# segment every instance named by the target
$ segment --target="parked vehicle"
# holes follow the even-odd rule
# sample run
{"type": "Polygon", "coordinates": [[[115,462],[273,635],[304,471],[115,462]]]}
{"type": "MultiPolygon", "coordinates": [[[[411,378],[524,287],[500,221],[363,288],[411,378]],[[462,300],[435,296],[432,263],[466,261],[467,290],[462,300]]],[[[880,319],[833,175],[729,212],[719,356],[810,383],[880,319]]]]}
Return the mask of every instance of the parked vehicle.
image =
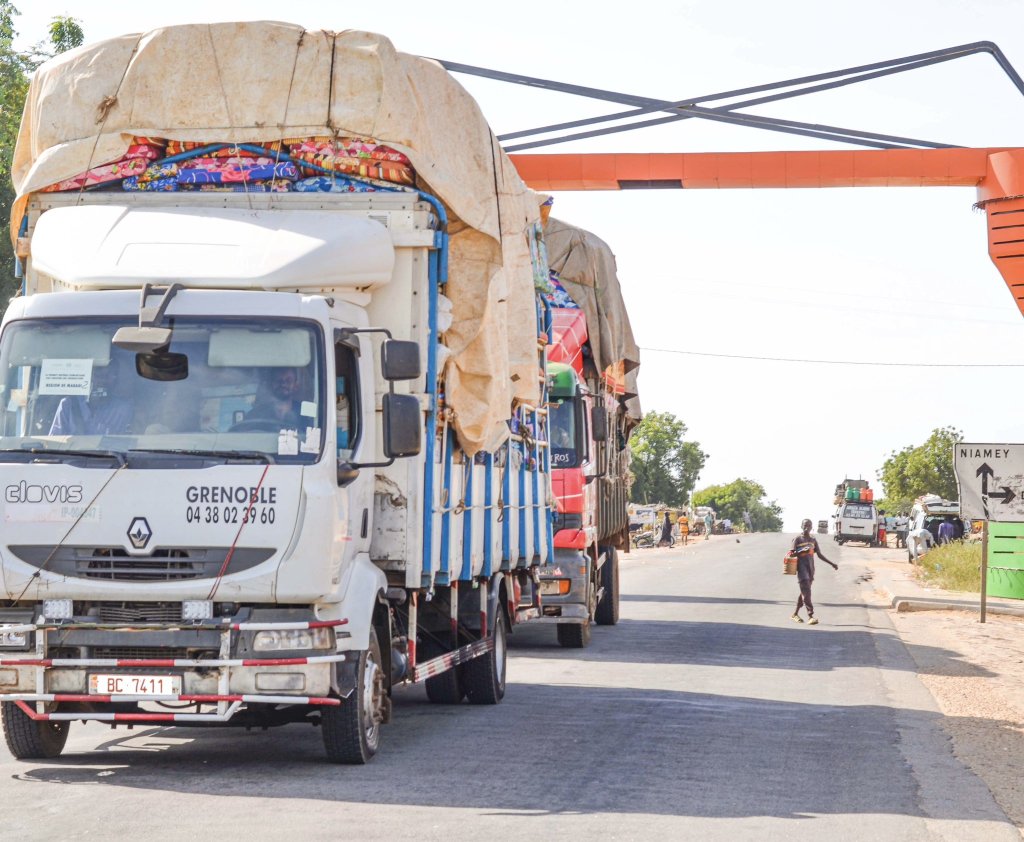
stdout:
{"type": "Polygon", "coordinates": [[[841,545],[850,541],[862,542],[871,545],[877,543],[877,511],[873,503],[846,501],[841,504],[837,510],[834,519],[835,529],[834,540],[841,545]]]}
{"type": "Polygon", "coordinates": [[[908,562],[915,565],[927,551],[939,543],[938,527],[945,519],[951,519],[954,527],[954,540],[958,540],[971,530],[969,525],[965,525],[960,516],[959,502],[944,500],[936,495],[926,495],[916,500],[910,514],[910,522],[907,540],[908,562]]]}
{"type": "Polygon", "coordinates": [[[507,637],[516,623],[539,615],[538,569],[553,558],[547,404],[534,278],[545,274],[535,196],[522,185],[467,93],[433,64],[408,55],[389,65],[387,39],[362,33],[316,34],[283,24],[245,23],[162,28],[144,37],[147,49],[126,63],[120,40],[86,46],[39,69],[32,82],[19,145],[16,216],[25,292],[8,307],[0,334],[0,445],[4,487],[4,545],[0,563],[0,698],[8,748],[18,758],[56,757],[63,749],[71,720],[194,726],[319,724],[330,761],[365,764],[378,750],[394,686],[423,680],[431,702],[497,704],[506,692],[507,637]],[[145,122],[149,149],[183,133],[199,145],[162,159],[161,172],[186,172],[206,185],[228,170],[208,156],[193,172],[184,163],[236,145],[262,125],[276,127],[252,145],[271,181],[215,192],[190,191],[172,176],[159,191],[73,188],[75,183],[140,169],[129,157],[79,177],[88,148],[115,159],[127,149],[135,118],[145,122]],[[332,166],[331,146],[309,159],[279,142],[333,111],[352,125],[379,125],[382,137],[349,141],[388,156],[373,181],[336,173],[308,185],[320,192],[278,191],[286,174],[332,166]],[[193,112],[194,91],[175,100],[161,56],[181,56],[187,47],[194,67],[219,67],[209,87],[243,106],[245,126],[225,127],[225,111],[193,112]],[[302,50],[303,91],[330,91],[333,78],[382,79],[380,89],[342,102],[289,100],[297,50],[302,50]],[[96,124],[94,102],[76,84],[76,68],[89,68],[91,92],[119,91],[118,105],[96,124]],[[508,305],[480,315],[496,265],[508,305]],[[469,351],[448,346],[467,310],[475,313],[469,351]],[[449,246],[449,220],[474,247],[466,264],[449,246]],[[417,189],[401,185],[403,166],[427,173],[417,189]],[[247,96],[255,66],[261,67],[262,97],[247,96]],[[388,143],[423,130],[401,154],[388,143]],[[459,293],[447,285],[449,261],[459,273],[459,293]],[[158,104],[161,124],[146,121],[147,107],[158,104]],[[522,231],[507,221],[534,218],[522,231]],[[372,53],[374,73],[358,66],[372,53]]]}
{"type": "MultiPolygon", "coordinates": [[[[630,550],[628,498],[630,481],[628,440],[633,427],[641,420],[634,381],[638,356],[621,296],[610,247],[592,234],[550,217],[545,226],[545,244],[551,265],[549,303],[548,384],[553,466],[552,481],[556,511],[553,559],[540,570],[543,601],[542,621],[556,624],[558,642],[565,647],[584,647],[590,642],[592,622],[611,626],[619,620],[619,553],[630,550]],[[597,297],[601,319],[614,321],[619,328],[612,342],[610,336],[591,335],[590,324],[598,318],[597,297]]],[[[658,544],[664,511],[649,509],[643,518],[647,531],[636,533],[632,547],[658,544]]]]}

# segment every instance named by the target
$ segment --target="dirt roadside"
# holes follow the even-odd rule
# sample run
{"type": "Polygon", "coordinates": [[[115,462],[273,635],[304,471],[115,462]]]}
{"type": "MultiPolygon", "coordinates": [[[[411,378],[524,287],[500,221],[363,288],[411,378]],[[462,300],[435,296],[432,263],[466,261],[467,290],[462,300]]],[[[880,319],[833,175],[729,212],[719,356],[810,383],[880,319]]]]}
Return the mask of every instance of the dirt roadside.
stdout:
{"type": "MultiPolygon", "coordinates": [[[[899,613],[889,608],[893,624],[917,663],[919,675],[944,715],[942,725],[952,740],[954,752],[988,787],[999,805],[1024,835],[1024,778],[1021,774],[1021,759],[1024,755],[1024,618],[989,614],[985,624],[980,624],[977,610],[934,610],[899,613]]],[[[874,575],[865,585],[868,596],[877,603],[891,606],[894,596],[961,599],[978,597],[923,587],[912,579],[903,550],[872,550],[858,553],[858,561],[865,560],[874,575]]]]}

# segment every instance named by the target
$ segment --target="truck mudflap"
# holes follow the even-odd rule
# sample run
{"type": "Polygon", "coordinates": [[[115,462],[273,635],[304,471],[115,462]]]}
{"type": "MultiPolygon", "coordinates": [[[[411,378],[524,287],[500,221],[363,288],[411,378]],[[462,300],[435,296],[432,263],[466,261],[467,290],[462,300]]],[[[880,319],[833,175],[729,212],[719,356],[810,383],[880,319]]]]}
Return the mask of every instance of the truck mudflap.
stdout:
{"type": "Polygon", "coordinates": [[[278,658],[230,658],[231,632],[298,630],[339,627],[349,624],[347,619],[330,621],[262,622],[201,621],[190,623],[145,623],[43,622],[1,626],[6,633],[32,633],[35,637],[35,657],[9,658],[0,659],[0,669],[10,671],[32,668],[35,692],[6,689],[0,683],[0,702],[12,702],[35,721],[100,721],[118,723],[147,722],[202,723],[227,723],[247,705],[339,706],[342,700],[336,697],[283,694],[230,693],[232,671],[271,667],[306,667],[344,662],[347,653],[278,658]],[[78,630],[114,630],[122,632],[183,630],[221,631],[220,659],[158,658],[47,658],[47,632],[78,630]],[[63,669],[87,671],[99,668],[152,670],[157,669],[216,671],[217,693],[133,693],[119,694],[60,692],[47,692],[47,671],[63,669]],[[195,712],[119,711],[96,710],[96,705],[181,703],[197,705],[195,712]],[[61,704],[84,706],[80,711],[45,710],[61,704]],[[217,707],[212,711],[201,711],[203,705],[217,707]]]}

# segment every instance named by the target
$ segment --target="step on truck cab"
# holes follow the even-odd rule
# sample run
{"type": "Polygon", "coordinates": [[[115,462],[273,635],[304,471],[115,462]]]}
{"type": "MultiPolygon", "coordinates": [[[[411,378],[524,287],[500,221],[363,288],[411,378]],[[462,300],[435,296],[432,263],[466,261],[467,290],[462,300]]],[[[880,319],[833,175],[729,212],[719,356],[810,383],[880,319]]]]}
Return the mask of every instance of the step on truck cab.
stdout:
{"type": "MultiPolygon", "coordinates": [[[[0,544],[0,711],[8,747],[19,758],[56,757],[73,722],[267,726],[303,722],[320,725],[327,755],[334,762],[366,763],[378,750],[394,687],[423,680],[432,701],[496,704],[505,693],[507,637],[516,623],[540,614],[537,570],[553,557],[544,355],[534,278],[544,274],[537,201],[500,152],[492,158],[491,135],[471,98],[432,62],[396,54],[387,39],[366,33],[311,33],[279,23],[170,27],[141,37],[137,56],[105,41],[49,63],[35,76],[19,144],[15,220],[24,291],[7,309],[0,332],[0,450],[3,534],[0,544]],[[232,130],[223,113],[194,114],[192,98],[166,89],[167,55],[191,55],[197,72],[215,65],[208,44],[218,44],[220,77],[207,80],[229,97],[250,83],[245,69],[259,62],[283,102],[296,61],[317,81],[282,126],[278,112],[232,130]],[[369,124],[379,102],[389,114],[403,111],[387,98],[417,90],[402,106],[449,110],[442,138],[379,123],[392,137],[307,137],[316,116],[344,110],[352,126],[369,124]],[[84,65],[100,89],[121,79],[123,103],[99,129],[75,84],[84,65]],[[372,80],[362,61],[388,82],[356,102],[326,83],[332,72],[372,80]],[[76,139],[98,132],[84,147],[106,150],[104,167],[86,166],[76,139]],[[132,181],[132,151],[143,147],[149,182],[132,181]],[[508,302],[480,312],[495,281],[508,302]],[[507,228],[499,231],[489,213],[497,201],[507,228]],[[254,124],[279,126],[268,137],[254,138],[254,124]],[[501,169],[503,194],[495,196],[493,164],[501,169]],[[100,177],[99,190],[79,186],[100,177]]],[[[431,122],[406,110],[403,119],[422,130],[431,122]]]]}
{"type": "Polygon", "coordinates": [[[638,356],[621,296],[610,247],[592,234],[550,217],[545,226],[545,244],[551,271],[547,296],[551,321],[547,365],[555,519],[553,560],[540,570],[543,601],[542,622],[555,624],[558,642],[565,647],[584,647],[590,642],[591,624],[614,625],[619,618],[619,552],[629,552],[629,435],[640,417],[635,385],[638,356]],[[614,337],[590,324],[599,324],[597,312],[617,328],[614,337]]]}

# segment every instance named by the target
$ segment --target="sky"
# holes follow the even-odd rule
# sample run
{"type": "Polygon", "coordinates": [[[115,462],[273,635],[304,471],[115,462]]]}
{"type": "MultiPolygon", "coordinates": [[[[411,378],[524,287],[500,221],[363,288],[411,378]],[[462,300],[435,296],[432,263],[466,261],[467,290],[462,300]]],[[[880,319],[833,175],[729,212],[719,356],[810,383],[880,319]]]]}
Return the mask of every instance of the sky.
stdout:
{"type": "MultiPolygon", "coordinates": [[[[696,487],[743,477],[758,481],[783,508],[786,529],[796,531],[802,518],[827,519],[835,487],[844,477],[875,478],[890,452],[923,442],[934,428],[953,424],[972,442],[1024,443],[1024,320],[987,254],[985,216],[973,210],[974,188],[859,188],[801,190],[677,190],[556,193],[553,215],[600,235],[616,252],[622,287],[642,357],[640,388],[643,408],[676,414],[709,457],[696,487]],[[1004,364],[997,367],[941,368],[739,360],[681,352],[875,363],[1004,364]]],[[[394,0],[385,5],[328,3],[291,5],[251,0],[227,12],[224,5],[190,0],[130,7],[95,0],[22,0],[17,24],[21,47],[42,39],[53,15],[72,15],[80,21],[88,42],[172,24],[230,20],[284,20],[315,29],[365,29],[387,35],[400,51],[580,85],[673,100],[890,59],[982,40],[994,41],[1024,76],[1024,4],[1018,0],[738,0],[650,0],[636,9],[603,0],[574,0],[517,6],[472,0],[428,4],[394,0]]],[[[978,56],[754,109],[751,113],[973,147],[1024,145],[1024,100],[990,56],[978,56]]],[[[844,144],[694,120],[539,149],[550,152],[676,152],[851,149],[844,144]]],[[[497,134],[619,110],[615,105],[460,75],[497,134]]]]}

